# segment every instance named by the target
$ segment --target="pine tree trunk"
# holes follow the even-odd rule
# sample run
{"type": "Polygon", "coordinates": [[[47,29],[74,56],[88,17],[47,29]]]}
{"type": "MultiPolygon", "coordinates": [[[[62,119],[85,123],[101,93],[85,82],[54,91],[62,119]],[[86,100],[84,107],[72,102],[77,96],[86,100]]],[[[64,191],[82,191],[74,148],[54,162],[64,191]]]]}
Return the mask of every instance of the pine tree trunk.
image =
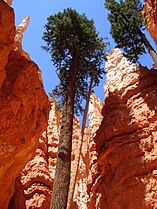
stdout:
{"type": "Polygon", "coordinates": [[[87,113],[88,115],[89,102],[92,89],[93,81],[93,77],[92,75],[90,84],[87,97],[86,102],[85,109],[83,117],[82,126],[79,138],[78,144],[78,148],[75,158],[76,159],[75,162],[74,173],[72,177],[71,178],[69,191],[67,207],[66,209],[72,209],[72,205],[73,199],[75,188],[77,177],[79,166],[81,151],[82,149],[83,139],[86,123],[87,113]]]}
{"type": "Polygon", "coordinates": [[[138,28],[138,33],[140,36],[144,44],[152,58],[153,59],[156,66],[157,68],[157,54],[153,47],[152,47],[150,43],[147,39],[144,33],[138,28]]]}
{"type": "Polygon", "coordinates": [[[67,95],[66,101],[65,101],[62,114],[62,122],[61,126],[59,142],[58,149],[57,159],[55,175],[52,197],[50,207],[50,209],[66,209],[68,195],[70,180],[71,160],[72,135],[73,124],[74,108],[74,100],[76,89],[76,77],[78,69],[78,63],[76,59],[75,58],[74,63],[74,64],[71,71],[71,77],[70,75],[69,81],[67,95]]]}

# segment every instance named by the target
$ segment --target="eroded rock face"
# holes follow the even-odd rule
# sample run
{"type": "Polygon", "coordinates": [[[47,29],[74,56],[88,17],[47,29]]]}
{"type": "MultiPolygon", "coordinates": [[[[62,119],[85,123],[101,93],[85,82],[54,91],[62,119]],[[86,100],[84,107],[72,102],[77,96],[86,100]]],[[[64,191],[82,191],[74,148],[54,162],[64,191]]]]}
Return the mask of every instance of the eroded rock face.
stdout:
{"type": "MultiPolygon", "coordinates": [[[[103,104],[93,93],[90,98],[89,110],[88,115],[89,125],[88,127],[86,126],[84,135],[80,159],[79,168],[78,170],[76,182],[74,195],[73,199],[73,203],[71,208],[76,209],[88,209],[88,201],[89,201],[93,203],[93,207],[95,207],[95,202],[92,202],[93,201],[93,200],[88,191],[91,191],[91,188],[94,183],[95,176],[99,175],[99,172],[97,164],[97,158],[96,145],[93,139],[96,133],[97,128],[98,129],[102,119],[101,111],[103,106],[103,104]],[[88,184],[88,189],[87,187],[88,184]]],[[[77,145],[75,145],[73,151],[75,157],[76,155],[77,149],[77,145]]],[[[72,163],[75,164],[75,158],[72,163]]],[[[73,170],[73,165],[72,167],[72,172],[73,170]]]]}
{"type": "MultiPolygon", "coordinates": [[[[47,209],[49,208],[52,191],[56,162],[60,128],[61,117],[61,113],[55,109],[56,102],[52,100],[51,103],[51,110],[49,114],[48,126],[46,131],[42,135],[39,140],[38,148],[36,150],[36,154],[33,160],[28,163],[22,171],[19,177],[20,183],[16,184],[16,191],[14,195],[11,200],[12,205],[15,204],[17,208],[22,209],[29,209],[33,207],[35,209],[47,209]],[[26,207],[19,207],[23,204],[26,207]],[[23,186],[23,191],[19,190],[23,186]],[[24,200],[21,203],[20,199],[24,200]]],[[[89,197],[87,190],[87,181],[91,185],[93,180],[93,176],[97,175],[96,172],[97,167],[96,160],[97,158],[95,142],[93,140],[93,135],[94,137],[97,130],[102,119],[101,110],[103,105],[101,101],[93,94],[90,101],[89,120],[89,127],[86,127],[83,142],[79,170],[77,177],[77,181],[74,195],[74,199],[72,207],[74,209],[83,209],[88,208],[87,204],[89,197]],[[93,173],[89,175],[91,169],[93,173]]],[[[73,130],[72,158],[71,174],[72,176],[75,169],[75,156],[77,155],[80,130],[79,120],[74,117],[73,130]]]]}
{"type": "Polygon", "coordinates": [[[145,0],[143,11],[145,12],[146,16],[147,23],[146,25],[147,29],[154,40],[157,46],[157,0],[145,0]]]}
{"type": "MultiPolygon", "coordinates": [[[[156,100],[157,92],[157,70],[149,70],[141,66],[134,65],[124,58],[122,52],[118,49],[114,49],[108,57],[106,66],[107,74],[107,81],[104,88],[106,97],[104,106],[99,99],[92,95],[90,103],[89,118],[89,125],[86,129],[82,150],[79,171],[77,176],[77,180],[72,208],[75,209],[98,209],[102,208],[109,209],[120,209],[124,208],[131,209],[152,209],[156,208],[157,202],[156,194],[157,192],[156,180],[157,166],[157,148],[156,144],[157,130],[157,104],[156,100]]],[[[35,158],[27,164],[21,174],[21,184],[24,188],[23,199],[20,192],[14,195],[14,202],[22,204],[18,199],[22,198],[25,202],[25,207],[28,209],[32,208],[48,209],[49,207],[55,170],[60,124],[60,114],[55,109],[55,102],[52,100],[48,127],[46,131],[39,140],[35,158]]],[[[75,119],[74,124],[72,162],[72,170],[75,163],[75,158],[79,136],[79,121],[75,119]]],[[[19,186],[19,192],[21,187],[19,186]]]]}
{"type": "MultiPolygon", "coordinates": [[[[56,102],[53,100],[51,100],[51,109],[49,115],[48,126],[46,130],[39,139],[38,146],[36,150],[34,159],[29,162],[22,171],[19,177],[20,181],[20,185],[17,185],[16,191],[20,190],[19,186],[23,188],[23,192],[15,193],[11,201],[14,202],[19,209],[31,209],[32,207],[35,209],[47,209],[50,207],[50,203],[55,173],[58,146],[60,129],[61,119],[61,113],[56,110],[56,102]],[[19,207],[18,202],[21,204],[20,200],[22,196],[23,201],[23,205],[26,207],[19,207]]],[[[77,118],[74,118],[73,140],[72,151],[72,175],[73,173],[73,167],[75,163],[75,155],[76,153],[80,130],[79,121],[77,118]]],[[[11,209],[13,208],[8,208],[11,209]]]]}
{"type": "Polygon", "coordinates": [[[45,93],[41,82],[38,75],[39,68],[34,62],[29,60],[24,57],[17,51],[12,50],[14,41],[15,30],[14,21],[14,11],[4,2],[0,0],[0,12],[1,16],[0,27],[0,80],[1,78],[0,87],[0,156],[0,207],[4,209],[8,208],[9,201],[14,192],[15,187],[14,186],[15,180],[21,170],[25,165],[29,161],[34,157],[34,152],[36,149],[38,144],[38,140],[42,132],[46,129],[47,125],[48,115],[50,107],[47,95],[45,93]]]}
{"type": "Polygon", "coordinates": [[[157,190],[157,182],[156,178],[157,168],[157,138],[156,140],[157,132],[157,71],[134,65],[129,62],[123,57],[122,52],[118,49],[114,49],[108,57],[108,60],[106,64],[107,76],[107,81],[104,89],[106,97],[102,113],[104,117],[95,137],[96,146],[98,154],[98,160],[99,176],[96,175],[93,195],[95,199],[95,206],[89,203],[89,208],[94,208],[119,209],[123,208],[132,209],[145,209],[156,208],[157,204],[157,200],[156,196],[157,190]]]}
{"type": "Polygon", "coordinates": [[[14,17],[14,13],[13,9],[8,6],[7,3],[6,4],[3,0],[1,1],[0,2],[0,15],[1,13],[0,19],[1,23],[0,21],[0,89],[1,87],[6,75],[6,71],[5,66],[6,65],[8,60],[8,56],[12,48],[14,41],[15,32],[14,17]],[[5,26],[7,25],[8,27],[5,26]]]}
{"type": "Polygon", "coordinates": [[[10,6],[11,5],[13,0],[3,0],[10,6]]]}
{"type": "Polygon", "coordinates": [[[88,198],[87,207],[95,208],[97,203],[94,201],[96,200],[95,195],[96,195],[95,190],[95,181],[96,177],[98,177],[100,173],[98,166],[97,161],[98,154],[96,150],[96,142],[94,141],[95,135],[96,137],[96,132],[98,129],[100,125],[103,118],[102,113],[103,104],[100,99],[99,99],[93,94],[91,97],[90,102],[88,115],[89,121],[89,136],[88,140],[89,152],[89,168],[87,180],[87,188],[88,198]]]}
{"type": "MultiPolygon", "coordinates": [[[[13,49],[14,51],[18,51],[21,55],[25,57],[26,59],[31,60],[31,58],[30,58],[28,53],[23,50],[22,43],[23,35],[27,28],[30,20],[30,17],[28,16],[26,16],[22,21],[16,28],[16,30],[14,40],[13,49]]],[[[41,75],[40,69],[39,72],[41,75]]]]}
{"type": "Polygon", "coordinates": [[[61,114],[57,111],[55,111],[55,102],[51,100],[51,110],[49,116],[47,132],[46,130],[42,135],[39,140],[38,148],[36,150],[36,154],[33,160],[28,163],[22,171],[21,174],[21,182],[24,188],[24,196],[26,200],[25,205],[26,205],[26,209],[35,208],[45,209],[49,208],[52,191],[53,182],[54,178],[56,161],[57,153],[57,149],[59,137],[60,119],[61,114]]]}

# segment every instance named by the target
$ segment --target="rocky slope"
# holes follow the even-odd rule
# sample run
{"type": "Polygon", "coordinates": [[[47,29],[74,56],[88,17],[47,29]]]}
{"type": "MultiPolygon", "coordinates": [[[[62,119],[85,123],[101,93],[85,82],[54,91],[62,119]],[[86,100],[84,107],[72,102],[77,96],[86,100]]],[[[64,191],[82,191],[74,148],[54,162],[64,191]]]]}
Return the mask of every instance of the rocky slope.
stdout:
{"type": "Polygon", "coordinates": [[[122,52],[118,49],[114,49],[108,57],[108,60],[106,65],[107,77],[107,81],[105,85],[105,104],[102,111],[103,119],[94,139],[95,141],[98,154],[98,160],[99,175],[95,177],[95,183],[91,188],[89,192],[91,197],[94,197],[94,201],[89,201],[88,207],[94,209],[94,208],[117,209],[125,208],[130,209],[154,209],[157,205],[157,200],[156,196],[157,190],[156,182],[157,166],[157,138],[156,140],[157,132],[157,71],[134,65],[129,62],[123,57],[122,52]]]}
{"type": "Polygon", "coordinates": [[[0,189],[0,208],[7,209],[9,201],[15,189],[14,185],[16,177],[18,176],[20,171],[26,164],[29,161],[33,158],[35,149],[36,149],[40,135],[46,129],[50,105],[47,96],[44,91],[42,83],[39,77],[39,67],[32,61],[24,57],[18,50],[14,51],[14,38],[16,33],[16,29],[14,23],[14,12],[12,8],[10,8],[8,4],[3,1],[0,1],[0,19],[1,17],[0,26],[0,125],[0,189]]]}

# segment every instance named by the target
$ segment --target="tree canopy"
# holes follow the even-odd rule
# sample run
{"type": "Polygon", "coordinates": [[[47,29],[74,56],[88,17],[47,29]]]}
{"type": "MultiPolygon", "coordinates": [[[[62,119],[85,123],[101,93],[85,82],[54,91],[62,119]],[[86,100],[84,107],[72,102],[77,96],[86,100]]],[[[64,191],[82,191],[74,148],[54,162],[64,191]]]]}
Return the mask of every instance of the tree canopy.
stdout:
{"type": "Polygon", "coordinates": [[[56,67],[57,73],[59,79],[59,83],[52,92],[51,96],[56,98],[60,104],[63,104],[66,98],[68,84],[73,61],[77,58],[78,62],[79,69],[79,73],[77,75],[77,81],[76,83],[77,89],[75,97],[75,112],[81,111],[81,104],[87,93],[88,89],[88,80],[93,72],[94,78],[94,85],[98,85],[101,76],[104,72],[104,68],[102,65],[104,59],[105,53],[105,48],[107,44],[103,42],[103,38],[98,36],[93,20],[88,20],[85,14],[80,15],[77,11],[70,8],[68,8],[63,11],[49,17],[47,18],[48,22],[45,26],[45,31],[43,37],[47,45],[42,48],[49,52],[54,63],[56,67]]]}
{"type": "Polygon", "coordinates": [[[145,49],[147,48],[152,57],[152,55],[149,51],[154,50],[150,45],[148,40],[146,38],[142,31],[143,30],[145,29],[145,25],[144,16],[142,13],[142,3],[138,0],[127,0],[123,1],[123,0],[118,1],[114,0],[106,0],[105,3],[105,7],[109,10],[108,19],[109,20],[111,24],[111,28],[110,32],[112,36],[117,44],[117,47],[121,48],[125,51],[125,56],[130,60],[134,62],[138,62],[139,56],[146,52],[145,49]]]}

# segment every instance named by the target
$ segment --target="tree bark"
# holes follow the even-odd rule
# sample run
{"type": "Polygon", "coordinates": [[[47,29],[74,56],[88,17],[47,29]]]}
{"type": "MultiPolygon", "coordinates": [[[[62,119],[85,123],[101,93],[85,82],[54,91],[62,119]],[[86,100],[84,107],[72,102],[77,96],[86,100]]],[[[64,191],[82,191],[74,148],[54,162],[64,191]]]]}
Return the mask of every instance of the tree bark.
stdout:
{"type": "Polygon", "coordinates": [[[78,145],[78,149],[76,153],[75,160],[76,158],[75,162],[74,173],[72,177],[71,178],[69,191],[68,198],[67,208],[65,209],[71,209],[74,193],[77,177],[79,166],[81,151],[82,150],[83,138],[86,124],[87,114],[88,114],[89,102],[92,89],[93,81],[93,77],[92,75],[91,80],[87,96],[86,102],[85,109],[82,122],[82,126],[79,138],[78,145]]]}
{"type": "Polygon", "coordinates": [[[147,49],[152,58],[153,59],[156,66],[157,68],[157,54],[153,47],[152,47],[150,43],[147,39],[144,33],[138,28],[138,33],[140,36],[142,40],[142,41],[147,49]]]}
{"type": "Polygon", "coordinates": [[[71,74],[69,78],[69,82],[67,90],[67,96],[66,100],[64,104],[62,116],[62,122],[61,126],[59,142],[58,149],[57,159],[55,175],[54,183],[53,187],[53,191],[51,200],[50,209],[66,209],[68,195],[70,180],[71,160],[72,135],[73,124],[74,108],[74,101],[76,89],[76,83],[77,79],[76,77],[78,70],[78,59],[74,58],[73,65],[71,70],[71,74]]]}

